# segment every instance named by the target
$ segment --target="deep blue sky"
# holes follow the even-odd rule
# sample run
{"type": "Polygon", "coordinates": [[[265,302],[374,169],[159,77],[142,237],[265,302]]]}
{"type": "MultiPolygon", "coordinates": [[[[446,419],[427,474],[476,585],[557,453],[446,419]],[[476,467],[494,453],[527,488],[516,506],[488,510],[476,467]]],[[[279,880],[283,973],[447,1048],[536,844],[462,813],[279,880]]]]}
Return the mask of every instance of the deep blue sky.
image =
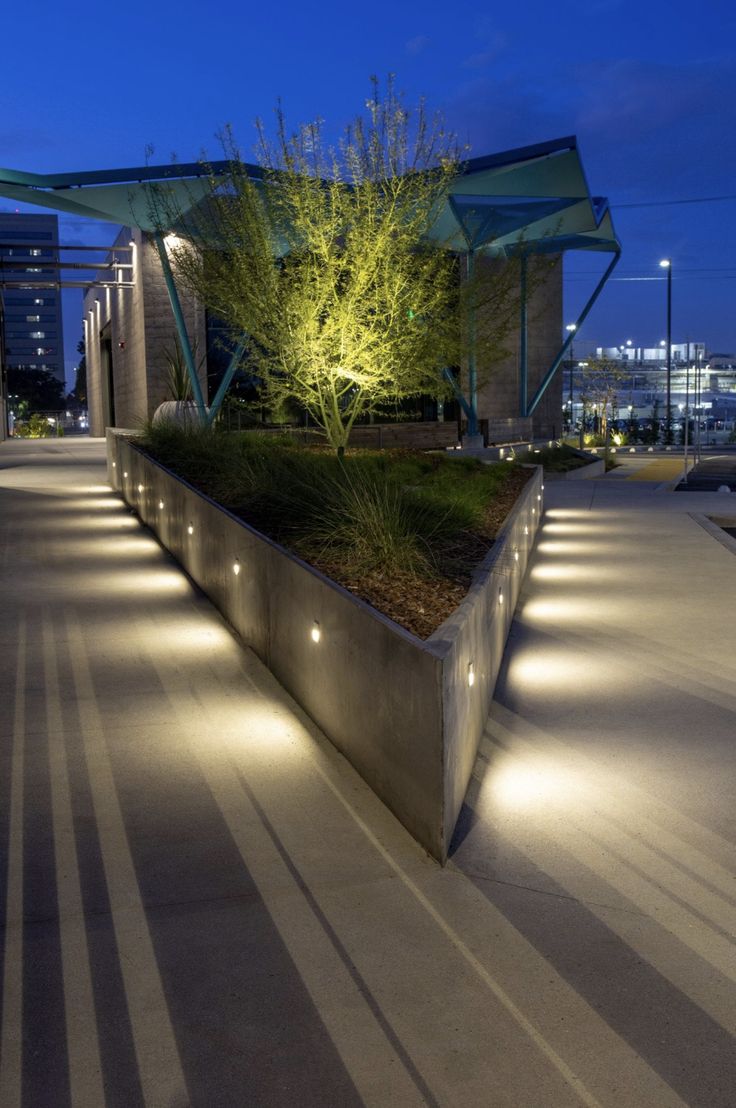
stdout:
{"type": "MultiPolygon", "coordinates": [[[[673,339],[705,341],[711,351],[736,351],[736,200],[627,209],[631,204],[736,194],[736,16],[729,0],[691,4],[677,0],[569,0],[508,4],[483,14],[477,4],[405,0],[374,0],[370,5],[287,2],[255,6],[224,0],[212,9],[186,2],[128,0],[125,5],[101,5],[69,15],[65,5],[17,5],[5,26],[0,124],[0,165],[43,172],[143,164],[146,146],[153,145],[155,162],[218,155],[215,133],[231,122],[246,156],[250,154],[255,116],[270,120],[278,96],[293,124],[320,116],[336,129],[360,110],[369,90],[368,76],[393,72],[410,102],[423,93],[475,155],[576,133],[592,191],[609,197],[625,255],[579,338],[579,342],[654,344],[665,335],[665,287],[659,259],[673,257],[673,339]]],[[[595,281],[596,258],[579,256],[567,266],[565,319],[569,319],[595,281]]],[[[63,218],[64,241],[110,241],[113,228],[63,218]]],[[[80,312],[70,303],[66,346],[73,365],[80,312]]]]}

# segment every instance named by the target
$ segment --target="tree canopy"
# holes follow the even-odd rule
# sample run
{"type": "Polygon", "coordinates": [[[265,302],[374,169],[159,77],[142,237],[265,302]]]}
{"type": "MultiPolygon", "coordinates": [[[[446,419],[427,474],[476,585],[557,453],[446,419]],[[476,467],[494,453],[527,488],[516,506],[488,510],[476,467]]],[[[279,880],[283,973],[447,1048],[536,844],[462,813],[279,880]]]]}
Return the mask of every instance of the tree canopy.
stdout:
{"type": "Polygon", "coordinates": [[[365,112],[346,127],[338,144],[330,145],[319,119],[290,133],[280,106],[274,141],[258,126],[259,168],[246,165],[230,131],[221,136],[230,167],[225,177],[211,175],[209,195],[186,211],[172,211],[164,198],[153,193],[152,206],[162,229],[175,227],[182,233],[169,251],[177,278],[193,289],[209,309],[228,324],[236,341],[247,336],[247,360],[261,384],[264,403],[277,407],[296,399],[339,451],[345,447],[354,421],[368,413],[379,413],[404,397],[447,394],[444,367],[459,366],[469,337],[471,315],[490,305],[495,323],[474,330],[473,341],[491,350],[487,364],[503,353],[502,342],[513,322],[518,295],[515,263],[489,281],[488,267],[478,267],[474,278],[461,280],[458,256],[426,239],[460,165],[460,151],[437,117],[429,118],[423,102],[413,111],[405,107],[390,79],[383,94],[374,78],[365,112]]]}

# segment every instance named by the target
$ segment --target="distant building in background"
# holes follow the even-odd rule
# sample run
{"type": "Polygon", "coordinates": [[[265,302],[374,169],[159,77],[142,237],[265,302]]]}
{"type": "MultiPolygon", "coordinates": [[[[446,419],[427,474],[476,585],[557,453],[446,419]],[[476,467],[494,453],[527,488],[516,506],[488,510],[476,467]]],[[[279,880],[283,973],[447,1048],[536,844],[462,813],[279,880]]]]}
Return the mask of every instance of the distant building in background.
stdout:
{"type": "MultiPolygon", "coordinates": [[[[568,360],[565,371],[564,409],[566,426],[575,428],[583,418],[588,422],[596,404],[591,402],[591,382],[595,373],[595,362],[606,362],[616,367],[611,414],[614,420],[637,421],[643,425],[654,418],[665,419],[667,369],[666,342],[648,347],[638,347],[628,341],[617,346],[607,347],[580,340],[575,345],[574,357],[568,360]]],[[[707,431],[731,430],[736,424],[736,354],[708,352],[706,343],[690,341],[672,344],[670,368],[672,415],[674,426],[680,426],[687,411],[691,418],[697,416],[707,431]]]]}
{"type": "Polygon", "coordinates": [[[61,294],[58,284],[59,238],[58,217],[54,215],[0,212],[0,293],[4,308],[4,361],[6,369],[43,369],[65,382],[61,294]]]}

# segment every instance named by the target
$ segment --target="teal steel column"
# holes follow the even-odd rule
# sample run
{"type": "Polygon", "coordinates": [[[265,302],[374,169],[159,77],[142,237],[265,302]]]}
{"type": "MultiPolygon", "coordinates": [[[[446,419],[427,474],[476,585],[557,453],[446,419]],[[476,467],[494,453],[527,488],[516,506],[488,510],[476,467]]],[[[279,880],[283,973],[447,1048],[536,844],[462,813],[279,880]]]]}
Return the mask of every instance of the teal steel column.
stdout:
{"type": "Polygon", "coordinates": [[[527,260],[526,255],[522,255],[520,262],[520,342],[519,401],[520,416],[524,417],[528,416],[527,405],[528,381],[528,315],[527,292],[527,260]]]}
{"type": "MultiPolygon", "coordinates": [[[[467,412],[468,426],[468,436],[478,435],[477,407],[477,375],[476,352],[476,330],[475,307],[472,298],[474,294],[471,287],[471,300],[469,309],[468,332],[468,373],[469,403],[467,412]]],[[[467,278],[470,283],[474,275],[475,254],[474,250],[471,246],[467,255],[467,278]]]]}
{"type": "Polygon", "coordinates": [[[244,336],[238,344],[232,356],[224,376],[215,396],[212,400],[207,418],[207,422],[208,426],[212,426],[221,406],[228,388],[237,369],[247,344],[247,338],[244,336]]]}
{"type": "Polygon", "coordinates": [[[163,236],[160,231],[155,231],[154,236],[157,247],[180,342],[200,420],[204,426],[207,422],[207,414],[200,384],[177,290],[175,284],[163,236]]]}

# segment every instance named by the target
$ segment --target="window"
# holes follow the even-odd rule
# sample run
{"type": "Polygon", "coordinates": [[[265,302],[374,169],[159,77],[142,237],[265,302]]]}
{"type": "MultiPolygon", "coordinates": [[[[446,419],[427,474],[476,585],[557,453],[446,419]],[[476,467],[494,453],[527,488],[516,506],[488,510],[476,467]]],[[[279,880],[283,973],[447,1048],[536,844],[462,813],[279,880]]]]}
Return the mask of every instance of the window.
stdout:
{"type": "MultiPolygon", "coordinates": [[[[40,315],[27,315],[26,318],[26,322],[40,322],[40,315]]],[[[43,337],[42,335],[37,337],[43,337]]]]}
{"type": "Polygon", "coordinates": [[[36,305],[43,305],[44,303],[44,299],[40,298],[35,298],[32,302],[36,305]]]}
{"type": "Polygon", "coordinates": [[[45,338],[45,331],[33,331],[29,333],[31,338],[38,339],[45,338]]]}
{"type": "Polygon", "coordinates": [[[32,256],[41,257],[42,253],[41,249],[37,248],[30,248],[28,251],[28,255],[32,256]]]}

